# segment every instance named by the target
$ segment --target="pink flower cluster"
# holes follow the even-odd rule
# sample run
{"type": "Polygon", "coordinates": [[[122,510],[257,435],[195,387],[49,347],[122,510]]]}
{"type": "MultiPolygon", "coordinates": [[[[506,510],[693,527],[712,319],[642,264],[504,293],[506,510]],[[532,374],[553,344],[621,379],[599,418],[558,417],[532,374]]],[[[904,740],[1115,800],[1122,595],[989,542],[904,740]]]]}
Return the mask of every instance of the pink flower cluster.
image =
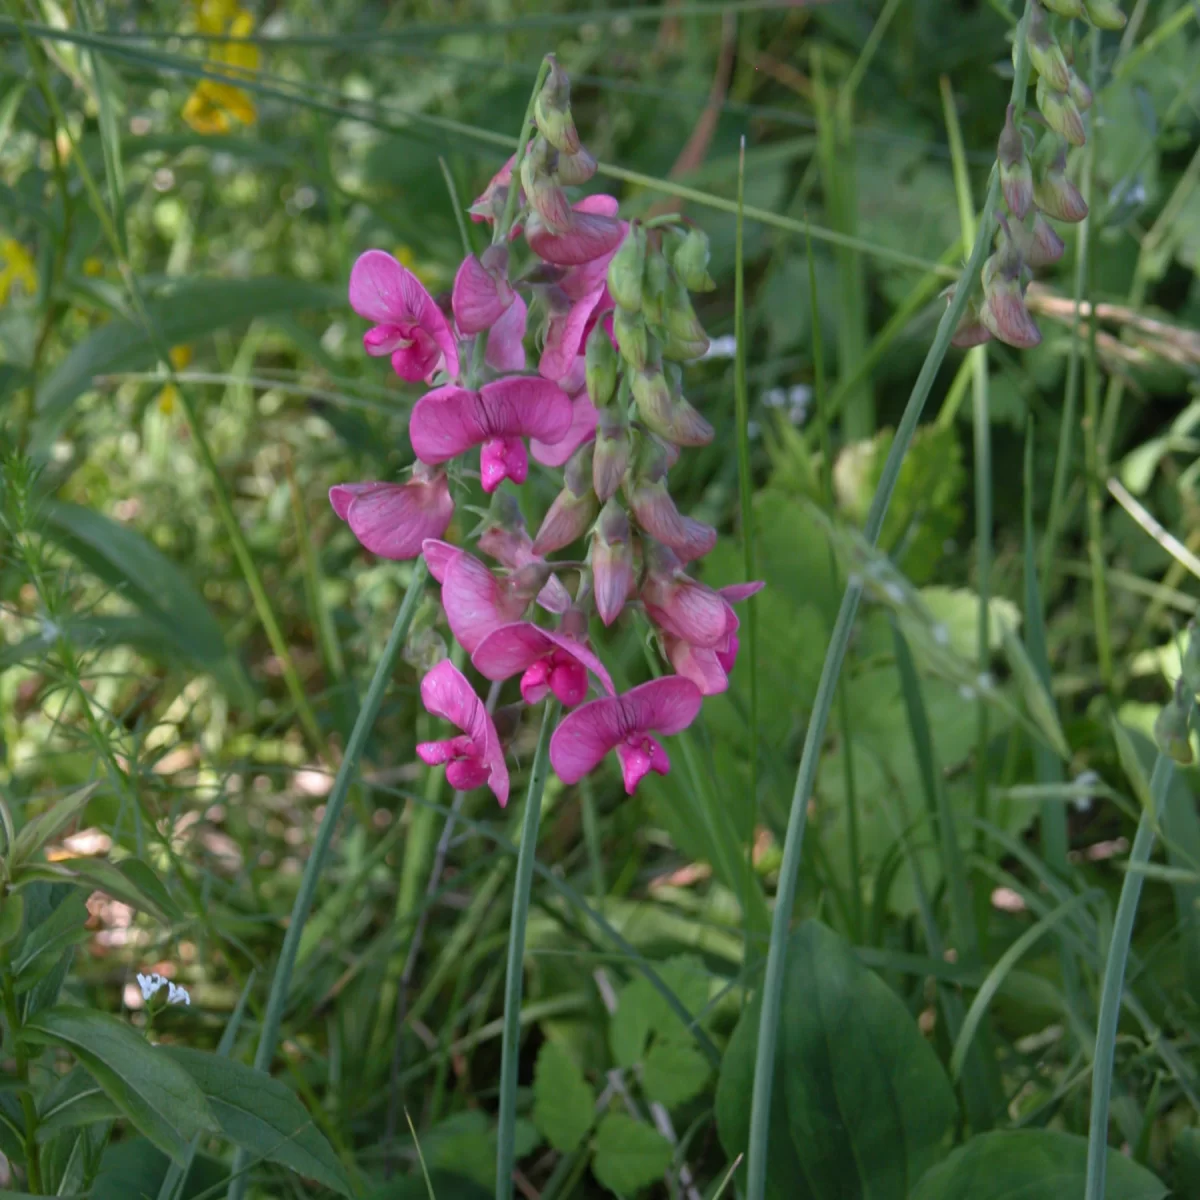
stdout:
{"type": "MultiPolygon", "coordinates": [[[[716,530],[677,511],[666,480],[681,448],[711,441],[713,429],[682,395],[682,365],[708,348],[688,292],[710,289],[707,242],[699,231],[625,223],[612,196],[592,194],[572,204],[565,189],[588,181],[597,165],[581,144],[570,113],[568,79],[553,59],[535,104],[536,136],[499,171],[469,212],[493,228],[492,245],[463,259],[445,312],[409,270],[383,251],[366,251],[352,269],[348,294],[354,310],[373,324],[363,338],[368,355],[388,356],[401,379],[432,385],[412,409],[408,433],[416,461],[406,482],[343,483],[330,489],[331,505],[367,550],[391,560],[423,556],[439,585],[448,628],[482,677],[496,682],[519,676],[522,701],[531,705],[552,694],[569,712],[550,738],[550,761],[564,783],[575,783],[615,750],[629,794],[648,772],[668,772],[668,755],[656,735],[678,734],[697,717],[703,696],[725,690],[738,650],[736,604],[759,589],[757,582],[715,591],[686,573],[716,543],[716,530]],[[655,628],[664,658],[676,672],[619,694],[587,636],[592,613],[609,627],[629,604],[639,605],[655,628]],[[454,491],[470,486],[465,456],[478,446],[478,481],[493,500],[476,545],[495,565],[443,539],[455,513],[454,491]],[[526,481],[530,457],[562,475],[562,488],[531,538],[512,493],[500,487],[526,481]],[[553,561],[545,557],[586,537],[586,562],[553,561]],[[527,366],[526,339],[531,331],[540,350],[535,372],[527,366]],[[530,618],[535,605],[548,615],[542,624],[530,618]]],[[[458,728],[459,735],[417,746],[424,763],[445,764],[451,785],[463,790],[488,785],[503,806],[510,790],[504,750],[495,722],[464,675],[445,657],[425,673],[420,689],[425,708],[458,728]]]]}

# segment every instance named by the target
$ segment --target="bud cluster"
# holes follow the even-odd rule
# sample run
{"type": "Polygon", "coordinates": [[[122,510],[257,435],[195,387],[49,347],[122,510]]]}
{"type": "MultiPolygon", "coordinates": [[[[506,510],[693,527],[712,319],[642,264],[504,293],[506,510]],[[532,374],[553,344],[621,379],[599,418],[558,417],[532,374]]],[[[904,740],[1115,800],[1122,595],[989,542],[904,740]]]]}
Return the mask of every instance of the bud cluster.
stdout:
{"type": "Polygon", "coordinates": [[[1067,173],[1067,148],[1083,146],[1087,138],[1083,114],[1092,106],[1092,93],[1072,67],[1070,50],[1064,50],[1053,28],[1055,16],[1064,26],[1077,17],[1103,29],[1121,29],[1126,19],[1113,0],[1033,0],[1016,36],[1024,38],[1031,66],[1036,75],[1037,115],[1019,121],[1010,103],[997,149],[997,163],[1007,215],[1000,216],[994,251],[982,271],[983,296],[980,303],[970,302],[952,342],[963,347],[981,344],[993,337],[1014,347],[1027,348],[1040,343],[1041,335],[1026,306],[1024,296],[1034,270],[1059,260],[1066,246],[1049,221],[1081,222],[1089,211],[1083,197],[1067,173]],[[1043,129],[1031,154],[1027,143],[1036,136],[1035,124],[1043,129]]]}
{"type": "MultiPolygon", "coordinates": [[[[665,774],[670,762],[654,734],[678,733],[696,717],[703,696],[725,690],[737,650],[738,620],[731,605],[755,593],[758,583],[715,591],[690,576],[685,568],[713,548],[717,531],[677,509],[667,478],[682,449],[711,442],[714,429],[683,394],[683,365],[705,354],[709,343],[690,296],[713,288],[704,233],[677,223],[622,221],[615,197],[599,194],[573,201],[567,192],[593,176],[597,164],[582,144],[571,112],[569,79],[551,56],[533,106],[534,136],[495,176],[468,211],[494,231],[490,248],[461,262],[446,314],[407,269],[379,250],[363,253],[350,274],[350,305],[374,325],[363,338],[368,355],[388,355],[402,379],[434,385],[413,406],[408,429],[416,464],[405,482],[346,483],[330,489],[331,504],[366,549],[392,560],[422,556],[441,587],[441,605],[451,632],[483,677],[498,682],[519,675],[522,700],[529,705],[552,693],[565,707],[579,706],[593,689],[600,694],[565,717],[551,740],[550,759],[563,782],[575,782],[615,750],[629,793],[649,770],[665,774]],[[655,629],[663,656],[676,672],[619,695],[587,637],[590,616],[611,627],[628,605],[639,605],[655,629]],[[442,539],[454,518],[455,496],[473,475],[464,457],[478,446],[478,481],[492,501],[477,534],[477,550],[496,565],[442,539]],[[559,492],[531,537],[510,486],[526,481],[530,457],[561,476],[559,492]],[[583,562],[546,559],[582,539],[588,545],[583,562]],[[535,374],[526,367],[528,332],[540,348],[535,374]],[[539,624],[529,617],[535,604],[547,614],[539,624]]],[[[501,718],[488,712],[463,674],[451,663],[427,613],[411,631],[407,657],[425,671],[420,690],[426,709],[458,726],[460,735],[417,747],[424,762],[447,764],[447,778],[460,790],[488,785],[503,805],[509,792],[501,718]]]]}

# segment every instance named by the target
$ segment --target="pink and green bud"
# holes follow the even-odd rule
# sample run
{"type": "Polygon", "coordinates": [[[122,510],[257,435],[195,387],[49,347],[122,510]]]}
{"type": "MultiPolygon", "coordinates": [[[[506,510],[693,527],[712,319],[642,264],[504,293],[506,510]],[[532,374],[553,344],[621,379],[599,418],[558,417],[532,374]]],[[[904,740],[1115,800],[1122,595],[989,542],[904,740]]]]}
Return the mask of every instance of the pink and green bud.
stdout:
{"type": "Polygon", "coordinates": [[[617,352],[602,322],[597,322],[587,340],[585,352],[585,373],[587,393],[596,409],[604,409],[609,403],[616,389],[618,366],[617,352]]]}
{"type": "MultiPolygon", "coordinates": [[[[951,344],[962,350],[984,344],[991,339],[991,334],[982,322],[978,303],[972,298],[968,302],[951,339],[951,344]]],[[[946,290],[947,304],[952,301],[955,288],[951,287],[946,290]]]]}
{"type": "Polygon", "coordinates": [[[1081,114],[1071,97],[1064,91],[1057,90],[1050,86],[1044,78],[1039,78],[1036,90],[1038,107],[1050,128],[1075,146],[1082,146],[1086,140],[1086,134],[1081,114]]]}
{"type": "Polygon", "coordinates": [[[1065,243],[1039,210],[1035,216],[1032,228],[1026,235],[1026,240],[1022,248],[1026,260],[1030,266],[1036,269],[1053,264],[1061,259],[1065,251],[1065,243]]]}
{"type": "Polygon", "coordinates": [[[1006,203],[1011,213],[1019,219],[1024,219],[1033,202],[1032,168],[1026,154],[1023,137],[1014,120],[1014,107],[1010,104],[1007,110],[1005,125],[999,140],[997,154],[1002,188],[1006,203]]]}
{"type": "Polygon", "coordinates": [[[619,308],[635,313],[642,309],[643,274],[645,266],[647,242],[645,228],[639,221],[633,221],[624,240],[609,264],[607,278],[609,292],[619,308]]]}
{"type": "Polygon", "coordinates": [[[1126,16],[1114,0],[1084,0],[1086,19],[1095,26],[1101,29],[1115,31],[1123,29],[1126,23],[1126,16]]]}
{"type": "Polygon", "coordinates": [[[564,486],[547,512],[533,544],[534,554],[543,555],[561,549],[582,537],[595,520],[599,510],[599,503],[591,487],[592,465],[592,444],[587,444],[579,448],[568,462],[564,471],[564,486]]]}
{"type": "Polygon", "coordinates": [[[714,432],[712,427],[683,396],[674,396],[662,371],[634,371],[630,382],[639,417],[648,429],[676,445],[683,446],[698,446],[710,443],[714,432]]]}
{"type": "Polygon", "coordinates": [[[1034,68],[1050,87],[1064,93],[1068,88],[1070,75],[1064,54],[1049,26],[1045,11],[1039,3],[1035,0],[1030,6],[1026,32],[1029,57],[1034,68]]]}
{"type": "Polygon", "coordinates": [[[1043,7],[1059,16],[1070,19],[1083,18],[1085,14],[1084,0],[1042,0],[1043,7]]]}
{"type": "Polygon", "coordinates": [[[649,438],[643,442],[636,474],[628,490],[628,500],[639,527],[657,541],[669,547],[684,564],[704,556],[715,546],[717,535],[715,529],[692,518],[680,514],[666,484],[667,457],[662,447],[649,438]]]}
{"type": "Polygon", "coordinates": [[[619,307],[614,310],[613,319],[613,331],[622,358],[633,367],[640,370],[646,367],[649,356],[649,338],[646,323],[641,314],[619,307]]]}
{"type": "Polygon", "coordinates": [[[1034,174],[1034,200],[1038,208],[1049,217],[1071,223],[1082,221],[1088,215],[1088,207],[1079,190],[1067,176],[1065,150],[1061,150],[1045,170],[1034,174]]]}
{"type": "Polygon", "coordinates": [[[573,154],[558,153],[555,169],[555,173],[560,184],[567,187],[583,185],[594,176],[597,168],[596,159],[583,147],[573,154]]]}
{"type": "Polygon", "coordinates": [[[601,512],[593,531],[593,538],[589,556],[593,579],[593,594],[598,615],[606,626],[611,625],[620,614],[633,588],[634,580],[634,560],[631,528],[626,512],[615,499],[610,499],[601,512]]]}
{"type": "Polygon", "coordinates": [[[710,252],[709,241],[706,234],[697,227],[691,227],[685,235],[679,238],[672,257],[672,266],[685,285],[691,292],[706,292],[714,290],[716,285],[708,271],[710,252]]]}
{"type": "Polygon", "coordinates": [[[677,275],[671,275],[669,283],[664,323],[667,333],[663,346],[664,356],[675,361],[686,361],[700,357],[708,350],[709,340],[694,310],[688,291],[683,282],[677,275]]]}
{"type": "Polygon", "coordinates": [[[632,446],[628,419],[619,405],[616,409],[609,408],[601,409],[598,421],[593,458],[593,489],[600,500],[606,502],[617,492],[629,468],[632,450],[632,446]]]}
{"type": "Polygon", "coordinates": [[[981,323],[997,339],[1016,348],[1030,348],[1040,343],[1041,335],[1024,302],[1021,279],[1022,265],[1020,257],[1014,249],[1005,249],[992,256],[984,266],[984,288],[985,298],[979,314],[981,323]]]}
{"type": "Polygon", "coordinates": [[[538,137],[521,163],[521,180],[530,204],[550,231],[557,234],[565,233],[570,227],[572,220],[572,209],[569,199],[553,174],[553,150],[544,138],[538,137]]]}
{"type": "Polygon", "coordinates": [[[567,74],[559,65],[553,55],[547,55],[549,71],[535,102],[534,114],[538,130],[554,148],[565,154],[575,154],[580,150],[581,142],[571,114],[570,101],[570,84],[567,74]]]}
{"type": "Polygon", "coordinates": [[[642,292],[642,311],[647,321],[656,325],[662,325],[665,321],[666,303],[670,280],[670,268],[663,252],[656,248],[651,248],[647,255],[642,292]]]}

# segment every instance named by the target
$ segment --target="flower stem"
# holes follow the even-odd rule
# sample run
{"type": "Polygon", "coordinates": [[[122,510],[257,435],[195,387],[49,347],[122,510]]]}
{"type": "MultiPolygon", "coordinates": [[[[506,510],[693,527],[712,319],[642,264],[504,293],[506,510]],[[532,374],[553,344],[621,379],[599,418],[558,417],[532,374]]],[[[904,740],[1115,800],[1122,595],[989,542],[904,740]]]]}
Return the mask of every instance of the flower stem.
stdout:
{"type": "MultiPolygon", "coordinates": [[[[397,661],[424,590],[427,567],[422,557],[416,561],[412,578],[353,728],[295,898],[286,935],[272,982],[254,1062],[255,1069],[269,1071],[278,1041],[293,970],[305,925],[310,915],[317,884],[330,848],[340,815],[397,661]]],[[[245,1153],[240,1150],[235,1159],[228,1200],[240,1200],[246,1189],[245,1153]]]]}
{"type": "Polygon", "coordinates": [[[523,986],[523,960],[542,799],[549,770],[548,754],[550,735],[557,721],[560,704],[549,699],[545,704],[540,735],[530,776],[518,855],[507,959],[501,1065],[495,1200],[511,1200],[513,1185],[512,1177],[515,1164],[516,1093],[520,1044],[520,1014],[523,986]]]}
{"type": "MultiPolygon", "coordinates": [[[[748,1147],[747,1200],[764,1200],[767,1182],[770,1116],[788,937],[794,904],[809,804],[830,711],[862,591],[862,582],[850,581],[845,591],[827,652],[805,740],[793,794],[773,918],[759,1026],[748,1147]]],[[[877,541],[902,465],[936,375],[949,348],[951,338],[977,280],[991,238],[994,212],[999,193],[999,171],[993,170],[970,258],[950,305],[941,320],[898,427],[865,522],[864,536],[872,545],[877,541]]],[[[1018,51],[1011,99],[1018,111],[1023,110],[1029,75],[1027,42],[1018,29],[1018,51]]],[[[1032,0],[1027,0],[1025,22],[1032,0]]]]}
{"type": "Polygon", "coordinates": [[[25,1124],[25,1134],[24,1143],[27,1184],[32,1194],[42,1194],[42,1184],[37,1133],[38,1116],[33,1096],[29,1086],[29,1069],[26,1051],[20,1036],[21,1021],[10,972],[5,971],[1,981],[4,1014],[12,1042],[12,1054],[17,1078],[23,1085],[20,1094],[20,1101],[25,1124]]]}
{"type": "Polygon", "coordinates": [[[1104,973],[1097,1025],[1093,1065],[1085,1192],[1084,1200],[1104,1200],[1107,1160],[1107,1133],[1117,1025],[1123,992],[1125,971],[1137,908],[1145,876],[1144,869],[1152,851],[1159,814],[1163,808],[1174,772],[1173,763],[1167,755],[1159,753],[1150,781],[1151,807],[1143,811],[1129,857],[1114,921],[1104,973]]]}

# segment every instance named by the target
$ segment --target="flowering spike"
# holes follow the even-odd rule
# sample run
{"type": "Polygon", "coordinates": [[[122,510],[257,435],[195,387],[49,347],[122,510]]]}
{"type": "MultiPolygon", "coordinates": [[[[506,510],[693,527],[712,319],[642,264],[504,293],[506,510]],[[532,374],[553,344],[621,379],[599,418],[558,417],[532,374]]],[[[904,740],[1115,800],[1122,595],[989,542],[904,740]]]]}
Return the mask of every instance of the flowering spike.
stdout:
{"type": "Polygon", "coordinates": [[[1032,169],[1026,154],[1023,137],[1014,120],[1014,107],[1010,104],[1007,109],[1005,125],[999,140],[997,155],[1003,192],[1007,206],[1012,214],[1019,219],[1024,219],[1033,202],[1032,169]]]}
{"type": "Polygon", "coordinates": [[[1044,78],[1039,77],[1036,92],[1038,106],[1049,127],[1074,146],[1082,146],[1087,139],[1081,115],[1073,100],[1065,91],[1059,91],[1049,86],[1044,78]]]}
{"type": "Polygon", "coordinates": [[[608,289],[617,306],[632,313],[640,312],[642,305],[642,283],[646,260],[647,242],[644,226],[639,221],[633,221],[628,232],[609,264],[607,276],[608,289]]]}
{"type": "Polygon", "coordinates": [[[634,579],[632,537],[629,521],[625,511],[615,499],[610,499],[605,505],[594,527],[592,544],[589,557],[593,575],[594,596],[598,615],[606,626],[611,625],[620,614],[633,587],[634,579]]]}
{"type": "Polygon", "coordinates": [[[1126,23],[1126,16],[1114,0],[1084,0],[1084,6],[1087,20],[1097,27],[1104,30],[1117,31],[1123,29],[1126,23]]]}
{"type": "Polygon", "coordinates": [[[549,71],[535,101],[534,114],[538,130],[555,149],[566,154],[576,154],[582,146],[571,114],[569,78],[553,55],[547,55],[546,60],[549,65],[549,71]]]}
{"type": "Polygon", "coordinates": [[[1045,11],[1036,0],[1029,7],[1026,34],[1029,57],[1034,68],[1050,88],[1065,93],[1069,84],[1069,71],[1063,52],[1049,26],[1045,11]]]}
{"type": "Polygon", "coordinates": [[[619,696],[603,697],[584,705],[563,719],[551,739],[550,756],[554,769],[564,783],[575,783],[595,769],[610,751],[617,751],[627,794],[632,795],[641,779],[651,770],[664,775],[670,770],[666,751],[652,734],[672,735],[688,727],[698,714],[703,697],[694,683],[675,675],[653,680],[619,696]]]}

